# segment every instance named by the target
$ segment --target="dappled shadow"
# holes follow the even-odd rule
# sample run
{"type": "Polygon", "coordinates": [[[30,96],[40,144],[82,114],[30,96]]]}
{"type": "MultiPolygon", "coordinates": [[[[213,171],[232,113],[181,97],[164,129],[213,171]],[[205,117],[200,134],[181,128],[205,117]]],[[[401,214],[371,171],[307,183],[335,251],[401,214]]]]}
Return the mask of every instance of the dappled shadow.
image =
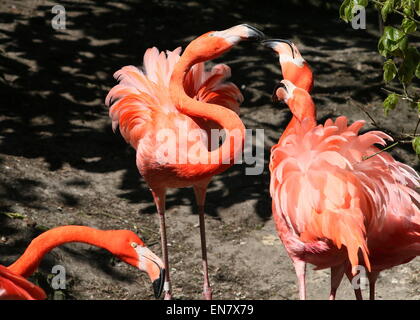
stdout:
{"type": "MultiPolygon", "coordinates": [[[[48,163],[48,170],[55,171],[66,165],[88,172],[103,173],[124,170],[120,197],[136,203],[148,203],[142,212],[155,213],[152,196],[136,170],[134,150],[129,149],[119,134],[113,134],[103,101],[110,87],[117,84],[111,75],[122,66],[131,64],[140,65],[143,54],[147,47],[156,46],[161,49],[173,49],[180,45],[184,47],[194,37],[210,30],[226,28],[241,23],[248,23],[257,27],[271,37],[292,39],[303,45],[302,52],[312,66],[317,77],[327,77],[338,69],[355,80],[333,86],[324,82],[316,83],[313,94],[334,94],[328,99],[318,100],[321,105],[330,102],[345,103],[344,99],[333,93],[344,93],[363,102],[379,95],[380,76],[373,77],[363,76],[356,66],[331,58],[331,51],[351,47],[363,51],[375,51],[376,38],[363,31],[355,31],[339,20],[336,6],[330,9],[312,7],[306,11],[302,5],[281,3],[276,6],[263,6],[257,1],[214,1],[203,6],[199,2],[151,1],[136,1],[100,2],[86,1],[61,1],[67,12],[67,31],[54,30],[51,26],[51,7],[40,5],[31,16],[17,4],[14,11],[0,14],[0,19],[5,23],[0,29],[1,48],[0,65],[0,118],[1,154],[30,158],[40,158],[48,163]]],[[[270,149],[287,123],[287,117],[282,116],[277,122],[256,121],[253,117],[254,108],[269,104],[273,86],[282,78],[275,55],[261,46],[250,43],[244,43],[216,61],[227,62],[232,68],[232,81],[244,89],[243,120],[248,128],[264,128],[267,132],[265,143],[265,170],[261,176],[245,176],[245,165],[237,165],[214,179],[221,181],[222,189],[212,189],[208,194],[207,213],[216,217],[219,210],[248,199],[256,199],[255,213],[263,219],[269,219],[270,212],[268,160],[270,149]]],[[[10,190],[5,186],[5,197],[29,205],[36,200],[36,196],[24,193],[34,182],[16,181],[22,188],[10,190]]],[[[192,191],[188,189],[168,194],[167,207],[194,202],[192,191]]],[[[68,206],[79,206],[78,196],[60,191],[59,195],[68,206]]],[[[381,69],[376,61],[370,67],[381,69]]],[[[88,181],[82,179],[78,183],[89,185],[88,181]]]]}

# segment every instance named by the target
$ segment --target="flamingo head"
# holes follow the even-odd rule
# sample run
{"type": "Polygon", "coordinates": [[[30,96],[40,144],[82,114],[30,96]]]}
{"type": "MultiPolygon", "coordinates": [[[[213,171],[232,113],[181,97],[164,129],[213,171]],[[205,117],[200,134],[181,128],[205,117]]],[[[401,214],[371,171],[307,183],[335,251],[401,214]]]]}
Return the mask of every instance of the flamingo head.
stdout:
{"type": "Polygon", "coordinates": [[[155,296],[157,299],[161,295],[163,288],[165,273],[164,265],[160,258],[155,255],[151,250],[146,247],[144,243],[134,232],[127,230],[109,230],[111,231],[106,231],[112,239],[112,246],[107,245],[106,248],[112,253],[127,264],[131,265],[140,270],[147,273],[152,282],[155,296]]]}
{"type": "Polygon", "coordinates": [[[287,80],[282,80],[275,88],[272,96],[273,102],[282,102],[287,105],[293,114],[301,121],[304,117],[313,113],[315,109],[314,103],[309,93],[305,90],[301,88],[295,86],[291,81],[287,80]]]}
{"type": "Polygon", "coordinates": [[[273,91],[272,99],[274,103],[282,102],[287,105],[289,99],[292,98],[296,87],[291,81],[287,80],[282,80],[281,82],[276,85],[273,91]]]}
{"type": "Polygon", "coordinates": [[[270,39],[262,41],[263,45],[275,51],[279,55],[279,59],[280,65],[282,70],[283,78],[291,81],[298,87],[304,89],[309,92],[312,90],[313,84],[313,74],[311,69],[308,64],[303,58],[295,44],[288,40],[278,39],[270,39]]]}
{"type": "Polygon", "coordinates": [[[284,62],[289,61],[295,64],[295,65],[302,66],[305,61],[300,53],[300,52],[294,43],[288,40],[280,39],[268,39],[261,42],[266,47],[270,48],[276,52],[279,56],[280,62],[284,62]]]}
{"type": "Polygon", "coordinates": [[[246,24],[241,24],[222,31],[211,31],[204,34],[192,41],[187,47],[184,54],[187,53],[194,57],[194,63],[215,59],[232,48],[236,44],[243,40],[261,40],[265,37],[262,32],[255,28],[246,24]]]}

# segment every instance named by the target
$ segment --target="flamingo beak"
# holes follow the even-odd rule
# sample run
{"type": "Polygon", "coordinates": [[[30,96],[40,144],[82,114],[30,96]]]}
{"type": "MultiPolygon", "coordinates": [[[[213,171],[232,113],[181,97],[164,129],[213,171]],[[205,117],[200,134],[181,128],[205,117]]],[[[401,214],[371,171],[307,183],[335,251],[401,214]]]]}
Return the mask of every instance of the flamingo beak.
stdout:
{"type": "Polygon", "coordinates": [[[138,268],[143,271],[144,271],[148,274],[150,279],[151,279],[155,297],[159,298],[162,292],[165,279],[165,269],[163,263],[160,258],[155,255],[151,250],[146,247],[140,246],[135,248],[138,255],[138,268]]]}
{"type": "Polygon", "coordinates": [[[275,50],[273,51],[277,51],[276,49],[279,44],[282,43],[286,43],[290,48],[292,55],[293,60],[295,57],[293,45],[291,41],[283,39],[267,39],[269,40],[264,40],[261,42],[263,46],[275,50]]]}
{"type": "Polygon", "coordinates": [[[263,40],[265,37],[264,33],[254,27],[247,24],[243,24],[239,26],[246,28],[247,34],[246,38],[249,40],[255,40],[260,41],[258,40],[263,40]]]}
{"type": "Polygon", "coordinates": [[[155,298],[157,299],[161,296],[163,289],[165,278],[165,270],[164,268],[160,268],[160,273],[159,278],[155,280],[152,282],[153,286],[154,294],[155,298]]]}
{"type": "Polygon", "coordinates": [[[212,35],[224,38],[226,41],[232,45],[234,45],[243,40],[261,40],[265,38],[264,34],[256,28],[246,24],[240,24],[242,25],[237,25],[228,29],[220,31],[216,31],[212,33],[212,35]]]}

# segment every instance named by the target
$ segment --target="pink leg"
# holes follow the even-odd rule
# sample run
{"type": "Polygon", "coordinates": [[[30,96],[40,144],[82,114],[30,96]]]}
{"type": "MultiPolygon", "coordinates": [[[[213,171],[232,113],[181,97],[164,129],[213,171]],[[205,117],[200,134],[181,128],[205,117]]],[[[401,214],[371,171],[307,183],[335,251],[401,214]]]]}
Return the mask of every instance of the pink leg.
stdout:
{"type": "Polygon", "coordinates": [[[347,265],[344,264],[332,267],[331,268],[331,288],[329,300],[335,300],[337,290],[341,282],[345,272],[346,266],[347,265]]]}
{"type": "Polygon", "coordinates": [[[167,300],[171,300],[172,298],[170,278],[169,269],[169,264],[167,244],[166,228],[165,219],[165,206],[166,190],[152,190],[153,197],[157,208],[160,220],[160,225],[161,243],[163,259],[165,270],[165,275],[164,290],[165,294],[164,299],[167,300]]]}
{"type": "MultiPolygon", "coordinates": [[[[352,285],[353,285],[353,281],[352,281],[354,277],[352,273],[351,268],[352,267],[348,266],[345,272],[347,277],[352,285]]],[[[355,296],[357,300],[363,300],[363,297],[362,292],[360,288],[356,289],[354,289],[355,296]]]]}
{"type": "Polygon", "coordinates": [[[306,291],[305,278],[306,268],[306,264],[304,261],[297,259],[293,259],[293,262],[295,270],[298,280],[299,292],[299,296],[300,300],[305,300],[306,298],[306,291]]]}
{"type": "Polygon", "coordinates": [[[212,291],[209,280],[208,271],[207,251],[206,246],[205,222],[204,219],[204,206],[208,182],[203,185],[198,186],[194,186],[194,190],[196,198],[199,213],[200,235],[201,239],[202,257],[203,272],[204,276],[203,295],[204,299],[208,300],[212,300],[212,291]]]}

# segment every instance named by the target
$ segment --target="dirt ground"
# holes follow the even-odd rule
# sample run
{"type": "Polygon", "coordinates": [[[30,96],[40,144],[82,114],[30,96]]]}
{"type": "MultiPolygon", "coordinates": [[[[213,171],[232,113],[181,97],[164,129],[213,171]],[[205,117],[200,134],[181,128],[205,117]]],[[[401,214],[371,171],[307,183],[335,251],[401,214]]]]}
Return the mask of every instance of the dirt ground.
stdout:
{"type": "MultiPolygon", "coordinates": [[[[47,228],[70,224],[86,225],[103,229],[130,229],[137,232],[154,252],[160,255],[158,218],[150,192],[136,169],[134,152],[119,135],[112,132],[104,101],[107,92],[116,82],[111,75],[123,65],[140,65],[145,48],[173,49],[180,45],[184,47],[194,37],[210,30],[219,30],[241,23],[254,25],[271,37],[291,39],[299,46],[303,55],[313,68],[315,76],[314,97],[318,107],[320,120],[345,114],[352,120],[369,119],[359,106],[364,106],[380,125],[395,132],[413,132],[416,112],[403,106],[385,118],[380,104],[386,94],[382,90],[382,59],[376,52],[377,35],[376,16],[368,13],[367,30],[354,30],[339,19],[337,8],[302,7],[287,0],[277,8],[262,5],[256,1],[213,1],[207,7],[196,1],[59,1],[67,9],[66,30],[54,30],[51,26],[53,2],[41,0],[0,0],[0,214],[0,264],[9,265],[22,253],[30,240],[47,228]]],[[[241,117],[248,129],[265,129],[265,170],[262,175],[245,176],[245,165],[237,165],[213,179],[208,194],[206,221],[211,281],[216,299],[297,299],[296,279],[292,265],[276,235],[270,209],[268,162],[270,148],[280,135],[289,119],[288,113],[273,106],[270,98],[273,87],[281,78],[277,57],[263,47],[250,43],[241,44],[219,60],[231,65],[234,82],[241,88],[245,97],[241,117]]],[[[55,299],[154,299],[150,283],[145,275],[115,259],[106,251],[81,244],[69,244],[54,250],[46,256],[38,271],[31,279],[38,283],[55,299]],[[55,292],[50,288],[51,267],[57,264],[65,266],[67,273],[67,289],[55,292]]],[[[202,283],[198,216],[194,213],[192,189],[171,190],[167,199],[167,220],[173,292],[176,299],[200,299],[202,283]]],[[[420,299],[419,271],[420,262],[418,258],[409,263],[382,273],[378,281],[377,294],[378,299],[420,299]]],[[[309,267],[308,278],[308,299],[327,299],[329,290],[329,270],[314,271],[309,267]]],[[[393,148],[393,156],[418,169],[418,160],[408,146],[393,148]]],[[[354,299],[351,288],[346,280],[338,291],[338,299],[354,299]]]]}

